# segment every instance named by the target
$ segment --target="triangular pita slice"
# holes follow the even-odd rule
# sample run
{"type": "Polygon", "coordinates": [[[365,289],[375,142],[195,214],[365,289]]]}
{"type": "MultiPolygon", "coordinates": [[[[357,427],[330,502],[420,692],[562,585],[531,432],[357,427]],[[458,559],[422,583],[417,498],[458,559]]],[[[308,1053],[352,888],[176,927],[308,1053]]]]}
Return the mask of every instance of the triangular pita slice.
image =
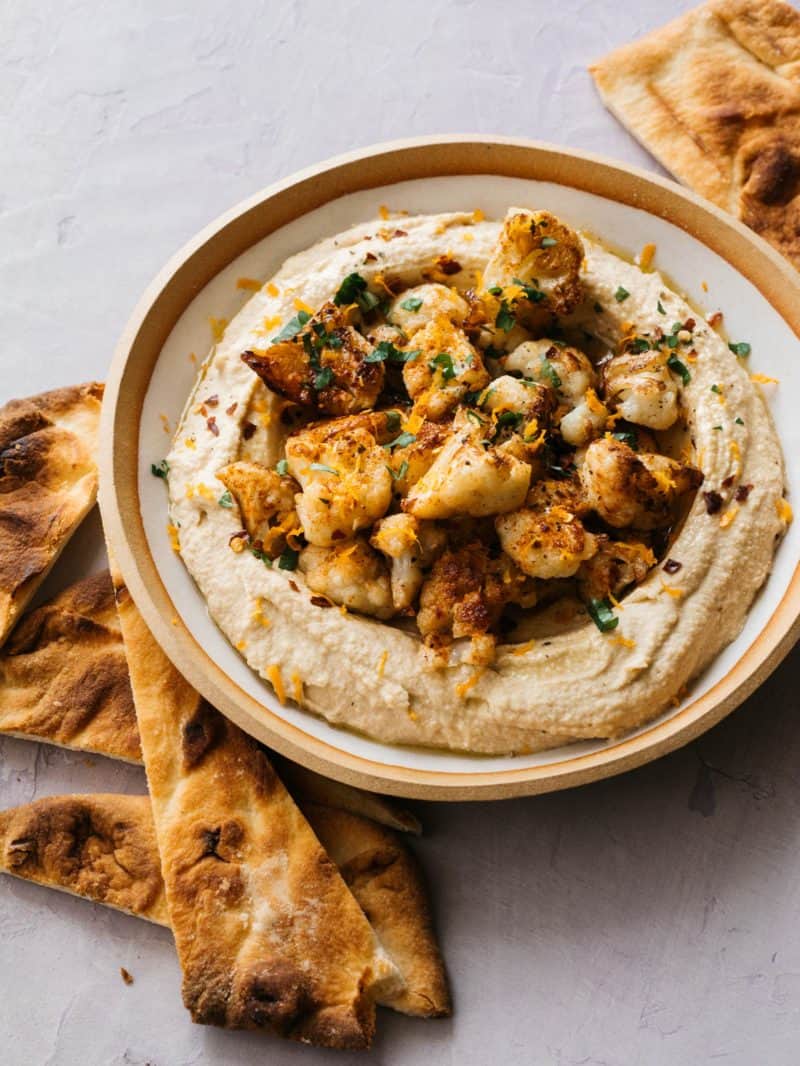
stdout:
{"type": "Polygon", "coordinates": [[[50,391],[27,399],[10,401],[0,408],[0,645],[4,641],[19,616],[61,552],[77,526],[95,502],[98,481],[95,457],[103,386],[97,382],[50,391]]]}
{"type": "MultiPolygon", "coordinates": [[[[161,871],[150,802],[148,796],[54,796],[0,814],[0,871],[120,909],[169,927],[164,891],[156,888],[154,870],[161,871]],[[110,845],[123,849],[117,853],[126,866],[119,873],[108,860],[110,845]]],[[[395,834],[356,815],[312,804],[303,809],[311,825],[331,856],[340,857],[345,880],[400,970],[406,986],[383,994],[378,1002],[404,1013],[428,1017],[449,1014],[449,998],[445,973],[431,925],[430,914],[420,869],[395,834]]]]}
{"type": "Polygon", "coordinates": [[[449,1015],[451,1008],[447,979],[432,922],[426,889],[419,865],[395,833],[382,826],[342,810],[308,804],[303,809],[320,841],[339,868],[345,880],[403,975],[406,986],[382,998],[382,1003],[406,1014],[429,1017],[449,1015]]]}
{"type": "Polygon", "coordinates": [[[779,0],[712,0],[637,41],[618,49],[589,67],[606,106],[676,177],[723,208],[729,210],[800,266],[800,12],[779,0]]]}
{"type": "Polygon", "coordinates": [[[108,570],[86,578],[62,591],[56,598],[25,614],[0,652],[0,732],[135,762],[141,762],[139,738],[114,593],[108,570]]]}
{"type": "Polygon", "coordinates": [[[333,1047],[360,1048],[368,1046],[374,1032],[374,997],[401,978],[340,875],[257,744],[203,700],[176,671],[152,637],[123,583],[114,575],[118,606],[127,653],[171,923],[183,972],[183,998],[195,1021],[235,1028],[264,1029],[298,1040],[333,1047]]]}
{"type": "Polygon", "coordinates": [[[99,794],[42,798],[28,805],[0,812],[0,871],[49,887],[105,904],[163,925],[169,923],[149,800],[148,796],[108,795],[99,794]]]}

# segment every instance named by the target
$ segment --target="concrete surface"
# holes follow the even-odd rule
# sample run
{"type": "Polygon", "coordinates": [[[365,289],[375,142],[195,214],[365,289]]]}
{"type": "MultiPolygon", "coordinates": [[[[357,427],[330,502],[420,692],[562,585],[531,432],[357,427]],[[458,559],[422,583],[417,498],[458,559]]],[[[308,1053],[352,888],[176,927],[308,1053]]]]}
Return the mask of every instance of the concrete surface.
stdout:
{"type": "MultiPolygon", "coordinates": [[[[451,0],[242,2],[131,0],[127,3],[6,0],[0,9],[0,285],[4,342],[0,351],[0,400],[104,374],[116,336],[143,287],[169,254],[215,214],[272,180],[339,151],[392,137],[435,132],[481,131],[534,136],[655,166],[599,105],[585,63],[689,5],[645,0],[637,3],[528,0],[508,5],[451,0]]],[[[430,877],[455,997],[454,1020],[428,1023],[383,1014],[375,1063],[474,1066],[506,1063],[677,1066],[722,1061],[731,1066],[794,1064],[800,1056],[800,853],[800,734],[796,711],[800,660],[795,654],[743,709],[692,747],[620,779],[568,793],[499,805],[417,805],[428,832],[419,849],[430,877]]],[[[180,1003],[178,969],[167,932],[95,906],[10,879],[0,879],[0,1061],[6,1066],[69,1066],[361,1062],[365,1058],[314,1051],[251,1035],[215,1032],[192,1026],[180,1003]],[[130,988],[119,978],[122,965],[136,977],[130,988]]],[[[143,775],[131,768],[13,740],[0,741],[0,807],[63,791],[143,791],[143,775]]],[[[49,583],[51,592],[101,560],[98,522],[92,518],[49,583]]]]}

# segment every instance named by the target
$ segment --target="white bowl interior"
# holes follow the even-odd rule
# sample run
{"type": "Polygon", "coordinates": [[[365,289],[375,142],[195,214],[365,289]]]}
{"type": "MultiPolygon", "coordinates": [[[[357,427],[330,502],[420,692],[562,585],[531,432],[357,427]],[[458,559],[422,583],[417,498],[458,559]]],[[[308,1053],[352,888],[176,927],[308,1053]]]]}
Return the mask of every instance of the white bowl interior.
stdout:
{"type": "MultiPolygon", "coordinates": [[[[140,427],[139,486],[145,531],[155,563],[180,617],[199,644],[234,682],[277,716],[338,749],[384,765],[457,774],[479,770],[486,773],[548,765],[611,746],[616,742],[584,742],[533,755],[509,757],[481,757],[386,745],[335,727],[293,706],[281,706],[269,685],[254,673],[211,620],[204,601],[178,556],[171,550],[167,534],[166,496],[162,482],[151,475],[150,466],[167,454],[170,438],[165,427],[175,428],[199,367],[212,344],[209,317],[232,319],[250,294],[235,285],[241,276],[267,280],[287,256],[353,224],[376,217],[381,205],[414,213],[480,209],[489,217],[501,218],[510,205],[545,208],[633,255],[650,241],[657,245],[656,266],[702,311],[722,310],[730,339],[751,342],[750,369],[780,379],[779,386],[767,386],[769,404],[783,444],[791,499],[798,499],[798,465],[794,459],[800,444],[800,421],[791,407],[791,397],[800,395],[800,363],[796,336],[763,296],[728,263],[678,227],[645,212],[583,191],[548,183],[488,175],[471,175],[409,181],[344,196],[288,224],[251,248],[215,278],[194,299],[172,331],[159,356],[144,403],[140,427]]],[[[725,676],[764,627],[787,588],[798,560],[800,523],[794,523],[777,553],[773,572],[751,610],[744,629],[695,684],[687,700],[697,698],[725,676]]],[[[678,712],[674,707],[638,732],[644,732],[678,712]]]]}

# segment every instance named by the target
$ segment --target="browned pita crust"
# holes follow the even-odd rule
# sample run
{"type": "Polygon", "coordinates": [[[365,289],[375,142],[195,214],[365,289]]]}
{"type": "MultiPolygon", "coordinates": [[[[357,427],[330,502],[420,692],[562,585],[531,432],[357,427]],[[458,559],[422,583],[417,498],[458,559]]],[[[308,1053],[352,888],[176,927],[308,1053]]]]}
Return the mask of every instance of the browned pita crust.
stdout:
{"type": "Polygon", "coordinates": [[[96,383],[59,389],[22,400],[12,400],[0,409],[0,645],[4,640],[18,617],[86,513],[94,504],[97,488],[95,457],[103,385],[96,383]]]}
{"type": "MultiPolygon", "coordinates": [[[[156,892],[154,870],[161,881],[159,857],[149,797],[109,796],[57,796],[0,814],[0,870],[100,902],[169,926],[163,889],[156,892]],[[110,831],[126,852],[114,851],[132,878],[120,877],[107,848],[110,831]]],[[[357,816],[310,803],[304,810],[313,829],[331,855],[342,859],[344,876],[365,914],[377,930],[405,981],[405,988],[383,994],[378,1002],[407,1014],[430,1017],[449,1014],[449,999],[445,974],[431,926],[429,910],[419,867],[395,834],[357,816]]]]}
{"type": "Polygon", "coordinates": [[[335,863],[385,947],[396,963],[405,981],[405,987],[381,999],[382,1003],[406,1014],[428,1017],[450,1015],[451,1006],[447,979],[432,923],[426,890],[419,865],[395,833],[366,819],[347,812],[308,803],[303,808],[319,839],[335,863]]]}
{"type": "Polygon", "coordinates": [[[0,733],[42,740],[70,748],[141,763],[141,752],[127,666],[110,574],[106,571],[81,580],[44,605],[24,615],[0,653],[0,733]]]}
{"type": "Polygon", "coordinates": [[[166,902],[148,796],[106,795],[44,797],[23,807],[0,812],[0,870],[27,880],[99,902],[148,919],[162,925],[168,924],[166,902]]]}
{"type": "Polygon", "coordinates": [[[257,744],[198,696],[176,671],[151,636],[122,582],[115,578],[122,630],[127,652],[171,923],[184,976],[183,995],[195,1021],[235,1028],[266,1029],[288,1037],[326,1046],[356,1048],[369,1046],[374,1030],[374,995],[400,978],[339,874],[257,744]]]}
{"type": "Polygon", "coordinates": [[[689,186],[737,216],[800,266],[800,12],[778,0],[712,0],[642,39],[611,53],[590,68],[605,104],[670,171],[689,186]]]}

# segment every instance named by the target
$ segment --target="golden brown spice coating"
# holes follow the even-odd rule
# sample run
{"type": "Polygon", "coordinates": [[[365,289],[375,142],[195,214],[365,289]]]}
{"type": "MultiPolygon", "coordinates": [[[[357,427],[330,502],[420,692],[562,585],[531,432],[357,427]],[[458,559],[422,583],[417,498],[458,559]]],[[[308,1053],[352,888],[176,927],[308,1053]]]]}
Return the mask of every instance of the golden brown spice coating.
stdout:
{"type": "Polygon", "coordinates": [[[242,359],[268,386],[295,403],[313,407],[329,415],[347,415],[373,407],[383,386],[385,372],[382,362],[367,362],[372,347],[361,334],[350,325],[348,311],[328,302],[308,321],[296,338],[280,341],[263,350],[250,350],[243,353],[242,359]]]}
{"type": "Polygon", "coordinates": [[[12,400],[0,408],[0,644],[4,639],[86,513],[94,503],[97,489],[95,454],[103,387],[99,382],[58,389],[22,400],[12,400]]]}
{"type": "Polygon", "coordinates": [[[601,599],[620,596],[630,585],[642,582],[656,561],[653,551],[641,541],[616,541],[604,535],[596,536],[597,550],[593,556],[582,564],[578,572],[579,588],[584,599],[601,599]]]}
{"type": "Polygon", "coordinates": [[[142,760],[130,685],[110,574],[106,571],[79,581],[45,604],[25,614],[0,653],[0,731],[135,762],[142,760]]]}
{"type": "Polygon", "coordinates": [[[238,461],[227,466],[217,472],[217,476],[233,496],[239,508],[245,528],[252,540],[269,541],[273,526],[284,523],[293,514],[295,493],[300,488],[292,478],[280,475],[274,470],[256,462],[238,461]]]}
{"type": "Polygon", "coordinates": [[[468,392],[483,388],[490,379],[478,349],[473,346],[463,331],[442,315],[415,332],[412,343],[414,350],[419,350],[420,354],[404,363],[403,378],[408,394],[414,402],[414,411],[425,419],[438,421],[447,417],[468,392]]]}

